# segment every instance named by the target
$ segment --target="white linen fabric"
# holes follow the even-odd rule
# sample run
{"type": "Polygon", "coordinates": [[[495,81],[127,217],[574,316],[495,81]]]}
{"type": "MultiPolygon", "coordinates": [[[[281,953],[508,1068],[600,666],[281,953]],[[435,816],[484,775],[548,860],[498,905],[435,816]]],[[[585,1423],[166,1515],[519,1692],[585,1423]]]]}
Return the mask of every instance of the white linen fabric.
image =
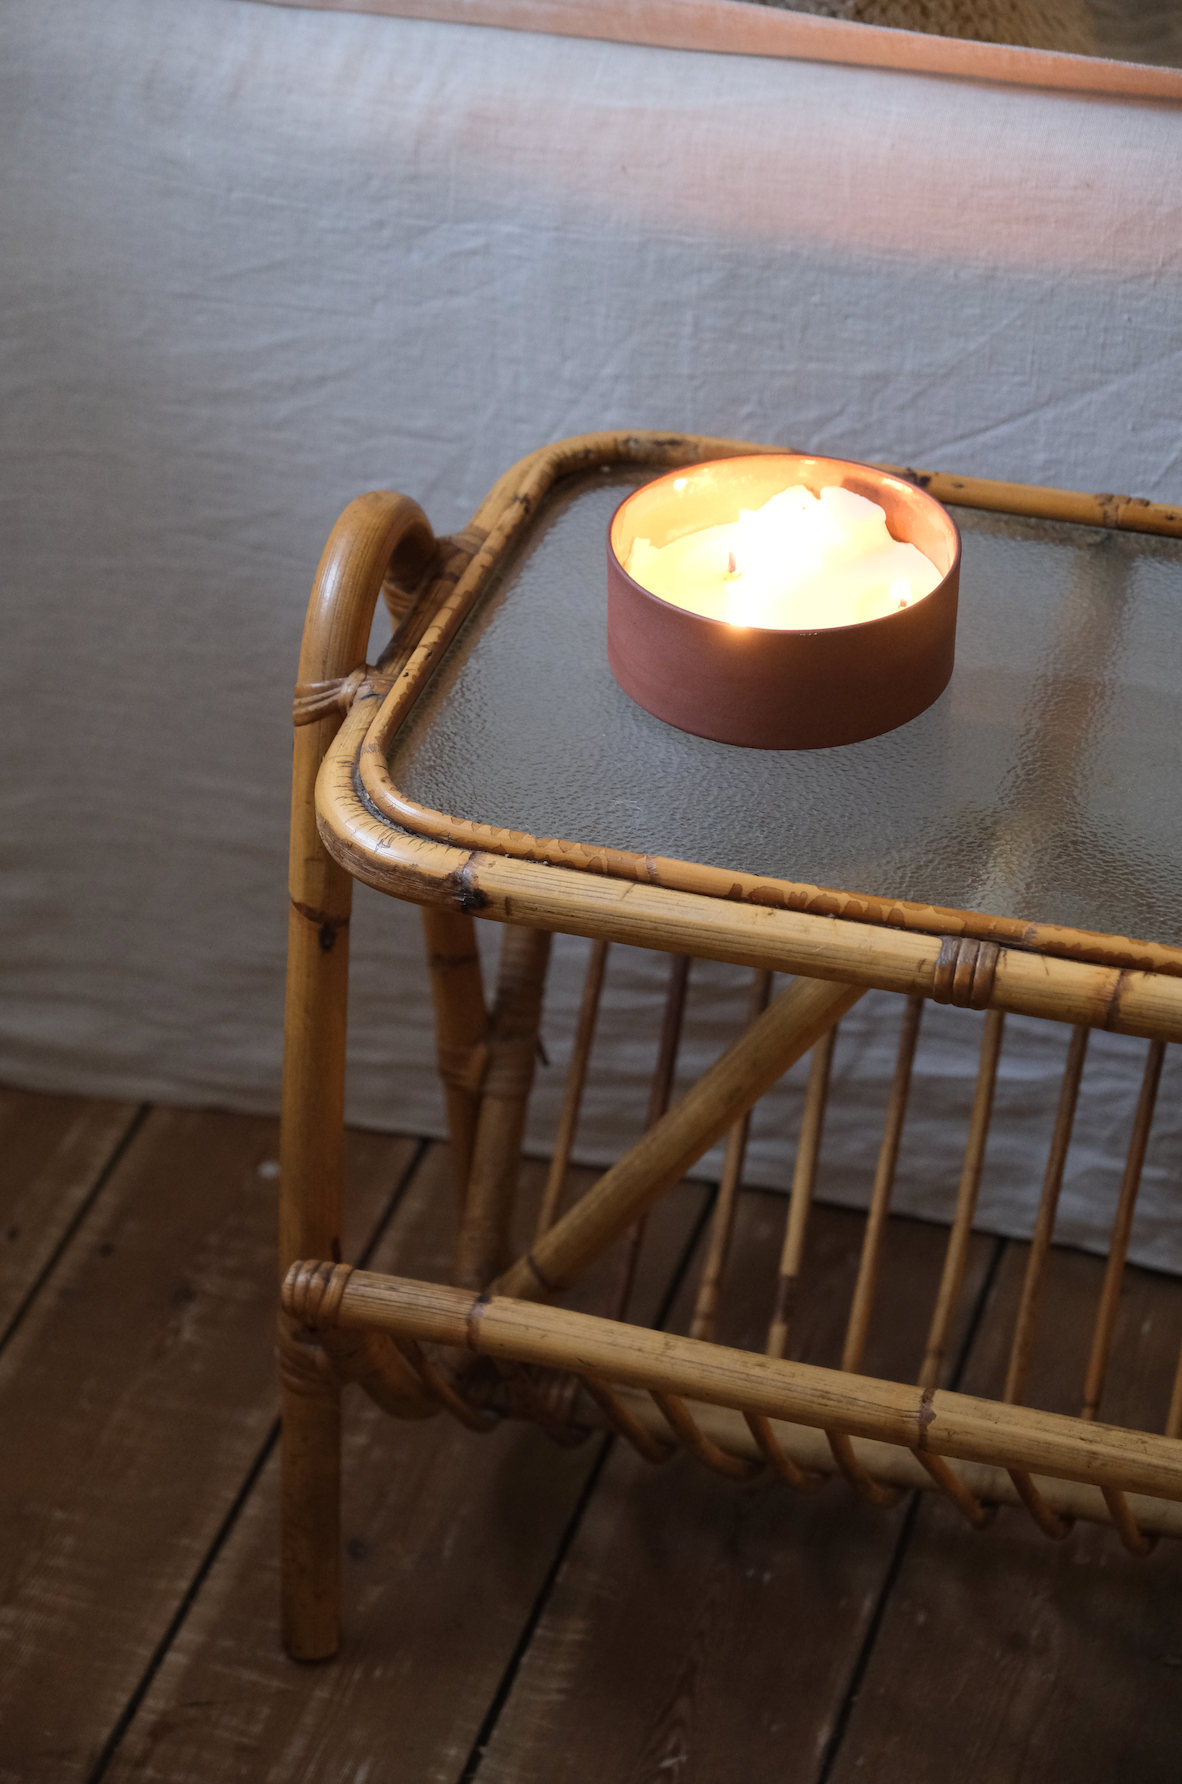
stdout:
{"type": "MultiPolygon", "coordinates": [[[[1176,104],[760,55],[720,54],[225,0],[9,0],[0,14],[0,276],[5,748],[0,833],[5,988],[0,1020],[0,1079],[30,1086],[270,1111],[277,1105],[281,1036],[290,693],[309,578],[336,512],[363,488],[399,487],[421,499],[439,531],[458,527],[499,472],[533,446],[578,431],[621,425],[699,430],[976,474],[1177,498],[1182,327],[1182,114],[1176,104]]],[[[358,888],[354,926],[349,1118],[370,1125],[442,1132],[416,912],[358,888]]],[[[983,1224],[1022,1231],[1040,1178],[1066,1035],[1010,1019],[982,1201],[983,1224]]],[[[980,1018],[934,1008],[927,1016],[900,1178],[900,1204],[930,1213],[956,1181],[980,1018]]],[[[590,1161],[610,1156],[639,1129],[662,963],[621,949],[579,1150],[590,1161]]],[[[1080,1244],[1105,1244],[1144,1045],[1096,1037],[1060,1231],[1080,1244]]],[[[832,1131],[821,1193],[865,1198],[895,1045],[885,999],[874,996],[848,1018],[837,1055],[838,1093],[857,1105],[832,1131]]],[[[1133,1253],[1180,1269],[1178,1069],[1170,1054],[1133,1253]]],[[[548,1144],[585,943],[559,941],[533,1146],[548,1144]]],[[[742,974],[695,966],[687,1074],[733,1033],[743,1002],[742,974]]],[[[756,1120],[751,1177],[782,1184],[791,1170],[800,1070],[756,1120]]]]}

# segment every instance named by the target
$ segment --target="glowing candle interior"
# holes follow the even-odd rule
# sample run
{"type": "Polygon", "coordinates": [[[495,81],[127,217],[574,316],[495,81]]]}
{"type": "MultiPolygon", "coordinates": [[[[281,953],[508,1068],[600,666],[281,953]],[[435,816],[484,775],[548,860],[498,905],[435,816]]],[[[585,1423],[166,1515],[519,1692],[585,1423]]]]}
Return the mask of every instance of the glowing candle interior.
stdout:
{"type": "Polygon", "coordinates": [[[691,612],[744,627],[810,631],[854,624],[887,615],[928,595],[942,579],[939,570],[917,547],[891,538],[882,506],[839,485],[823,488],[818,496],[800,484],[774,494],[758,509],[741,511],[738,520],[688,533],[658,548],[645,538],[636,538],[624,567],[630,576],[651,593],[691,612]]]}

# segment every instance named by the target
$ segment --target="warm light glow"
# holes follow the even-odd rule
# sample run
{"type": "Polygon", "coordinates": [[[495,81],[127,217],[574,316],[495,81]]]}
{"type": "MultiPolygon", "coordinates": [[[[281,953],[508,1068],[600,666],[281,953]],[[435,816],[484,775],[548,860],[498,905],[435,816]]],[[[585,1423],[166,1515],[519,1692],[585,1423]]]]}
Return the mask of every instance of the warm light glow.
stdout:
{"type": "Polygon", "coordinates": [[[815,630],[857,623],[898,611],[931,592],[941,578],[934,565],[914,546],[891,538],[882,506],[837,485],[822,489],[819,496],[799,484],[775,494],[757,510],[741,510],[738,521],[691,532],[660,548],[638,537],[624,567],[645,589],[687,610],[739,626],[773,629],[815,630]]]}

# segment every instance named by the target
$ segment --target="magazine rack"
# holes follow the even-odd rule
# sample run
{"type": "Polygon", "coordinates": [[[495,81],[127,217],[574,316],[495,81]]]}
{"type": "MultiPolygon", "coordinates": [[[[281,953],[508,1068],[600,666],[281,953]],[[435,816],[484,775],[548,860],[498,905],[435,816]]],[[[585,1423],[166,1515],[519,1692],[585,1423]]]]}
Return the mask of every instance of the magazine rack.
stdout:
{"type": "Polygon", "coordinates": [[[611,1428],[656,1464],[680,1447],[736,1482],[768,1469],[799,1492],[837,1476],[878,1505],[917,1485],[949,1495],[973,1528],[1017,1504],[1053,1539],[1079,1518],[1107,1521],[1134,1555],[1182,1529],[1182,1371],[1163,1432],[1126,1429],[1099,1421],[1128,1241],[1166,1043],[1182,1035],[1182,836],[1167,768],[1158,781],[1136,752],[1145,717],[1126,685],[1130,614],[1143,652],[1168,665],[1182,564],[1182,512],[1144,502],[903,471],[956,511],[966,531],[960,657],[951,690],[925,716],[885,739],[822,752],[754,752],[684,737],[632,706],[608,676],[602,643],[603,526],[620,494],[669,467],[772,449],[694,436],[614,433],[580,437],[534,453],[501,478],[463,532],[441,540],[406,496],[375,491],[347,507],[326,545],[307,614],[296,697],[281,1214],[285,1642],[295,1658],[327,1657],[338,1645],[339,1392],[354,1381],[395,1417],[447,1415],[480,1432],[511,1416],[534,1419],[560,1444],[611,1428]],[[453,1282],[415,1282],[358,1270],[339,1258],[348,926],[353,878],[422,907],[459,1203],[453,1282]],[[1070,1026],[1058,1110],[1002,1397],[977,1399],[941,1386],[968,1254],[1006,1011],[1070,1026]],[[861,1374],[924,999],[986,1011],[976,1092],[924,1357],[912,1383],[861,1374]],[[787,1357],[837,1023],[871,986],[900,995],[899,1050],[840,1365],[826,1369],[787,1357]],[[1022,1404],[1087,1042],[1096,1027],[1148,1042],[1100,1302],[1082,1353],[1078,1417],[1022,1404]],[[585,1194],[564,1210],[563,1193],[610,943],[617,940],[671,955],[669,989],[646,1132],[585,1194]],[[809,1049],[812,1062],[765,1352],[713,1343],[752,1105],[809,1049]],[[513,1258],[508,1235],[552,932],[589,936],[594,943],[550,1175],[531,1247],[513,1258]],[[708,1232],[689,1336],[630,1323],[628,1297],[648,1209],[724,1136],[727,1157],[708,1232]],[[682,1099],[669,1106],[689,958],[696,955],[752,968],[749,1025],[682,1099]],[[612,1302],[602,1317],[562,1306],[562,1296],[609,1252],[617,1258],[612,1302]],[[494,1007],[486,1011],[473,920],[506,924],[494,1007]],[[363,655],[380,592],[396,624],[391,644],[372,668],[363,655]],[[1096,792],[1124,774],[1128,793],[1115,815],[1096,792]]]}

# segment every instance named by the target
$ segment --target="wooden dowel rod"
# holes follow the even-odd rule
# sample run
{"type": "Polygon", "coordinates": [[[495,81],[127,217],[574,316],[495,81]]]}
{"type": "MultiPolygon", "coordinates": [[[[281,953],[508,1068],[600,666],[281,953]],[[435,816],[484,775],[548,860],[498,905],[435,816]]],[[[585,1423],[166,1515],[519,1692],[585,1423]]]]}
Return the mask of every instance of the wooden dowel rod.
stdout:
{"type": "MultiPolygon", "coordinates": [[[[738,1192],[742,1177],[750,1128],[751,1113],[749,1109],[730,1130],[718,1194],[711,1220],[707,1250],[690,1327],[690,1336],[704,1340],[713,1337],[719,1308],[722,1280],[730,1250],[738,1192]]],[[[747,1016],[748,1026],[762,1015],[768,1004],[773,975],[758,970],[753,977],[747,1016]]]]}
{"type": "Polygon", "coordinates": [[[1148,1053],[1113,1227],[1087,1371],[1081,1417],[1088,1420],[1097,1418],[1117,1319],[1120,1292],[1132,1224],[1164,1056],[1164,1043],[1152,1042],[1148,1053]]]}
{"type": "Polygon", "coordinates": [[[473,920],[469,914],[424,905],[421,914],[435,1016],[438,1067],[443,1085],[451,1148],[451,1167],[461,1219],[465,1202],[477,1132],[482,1081],[487,1058],[486,1032],[487,1024],[480,960],[473,920]]]}
{"type": "Polygon", "coordinates": [[[934,1390],[940,1379],[964,1275],[983,1166],[1003,1031],[1004,1014],[992,1009],[986,1015],[975,1095],[956,1209],[919,1382],[926,1392],[934,1390]]]}
{"type": "MultiPolygon", "coordinates": [[[[709,1344],[550,1306],[340,1267],[345,1279],[334,1318],[342,1326],[389,1331],[492,1356],[594,1376],[607,1382],[763,1414],[770,1418],[926,1450],[955,1459],[1022,1468],[1033,1473],[1182,1502],[1182,1441],[939,1389],[929,1396],[916,1384],[895,1383],[709,1344]]],[[[290,1307],[288,1283],[312,1264],[294,1266],[284,1287],[285,1306],[290,1307]]]]}
{"type": "Polygon", "coordinates": [[[1037,1315],[1054,1228],[1064,1168],[1072,1132],[1089,1036],[1087,1027],[1075,1027],[1069,1045],[1046,1172],[1017,1315],[1003,1399],[1014,1404],[1023,1398],[1032,1350],[1037,1315]]]}
{"type": "Polygon", "coordinates": [[[875,1296],[909,1093],[914,1058],[924,1003],[922,998],[908,998],[900,1033],[896,1063],[863,1242],[842,1357],[841,1368],[854,1373],[860,1368],[875,1296]]]}
{"type": "Polygon", "coordinates": [[[562,1292],[667,1190],[672,1187],[745,1111],[857,1001],[860,989],[801,979],[782,992],[760,1019],[736,1041],[670,1111],[557,1222],[530,1253],[511,1267],[498,1287],[500,1292],[527,1299],[562,1292]]]}
{"type": "MultiPolygon", "coordinates": [[[[675,954],[670,960],[669,977],[656,1065],[654,1070],[645,1122],[645,1132],[650,1131],[664,1115],[669,1107],[681,1038],[691,956],[675,954]]],[[[615,1318],[623,1320],[630,1304],[648,1215],[642,1214],[626,1234],[614,1311],[615,1318]]]]}
{"type": "Polygon", "coordinates": [[[783,1357],[796,1303],[809,1213],[814,1192],[832,1059],[837,1033],[836,1023],[815,1045],[810,1066],[775,1294],[775,1301],[766,1344],[766,1355],[783,1357]]]}
{"type": "Polygon", "coordinates": [[[549,932],[508,928],[503,939],[496,997],[489,1033],[489,1049],[469,1184],[456,1255],[456,1280],[466,1287],[483,1287],[503,1265],[509,1253],[510,1227],[529,1094],[533,1079],[543,991],[552,938],[549,932]]]}
{"type": "Polygon", "coordinates": [[[570,1067],[549,1171],[535,1231],[535,1243],[552,1225],[560,1207],[583,1096],[602,992],[609,944],[604,941],[595,941],[592,945],[583,991],[570,1067]]]}

